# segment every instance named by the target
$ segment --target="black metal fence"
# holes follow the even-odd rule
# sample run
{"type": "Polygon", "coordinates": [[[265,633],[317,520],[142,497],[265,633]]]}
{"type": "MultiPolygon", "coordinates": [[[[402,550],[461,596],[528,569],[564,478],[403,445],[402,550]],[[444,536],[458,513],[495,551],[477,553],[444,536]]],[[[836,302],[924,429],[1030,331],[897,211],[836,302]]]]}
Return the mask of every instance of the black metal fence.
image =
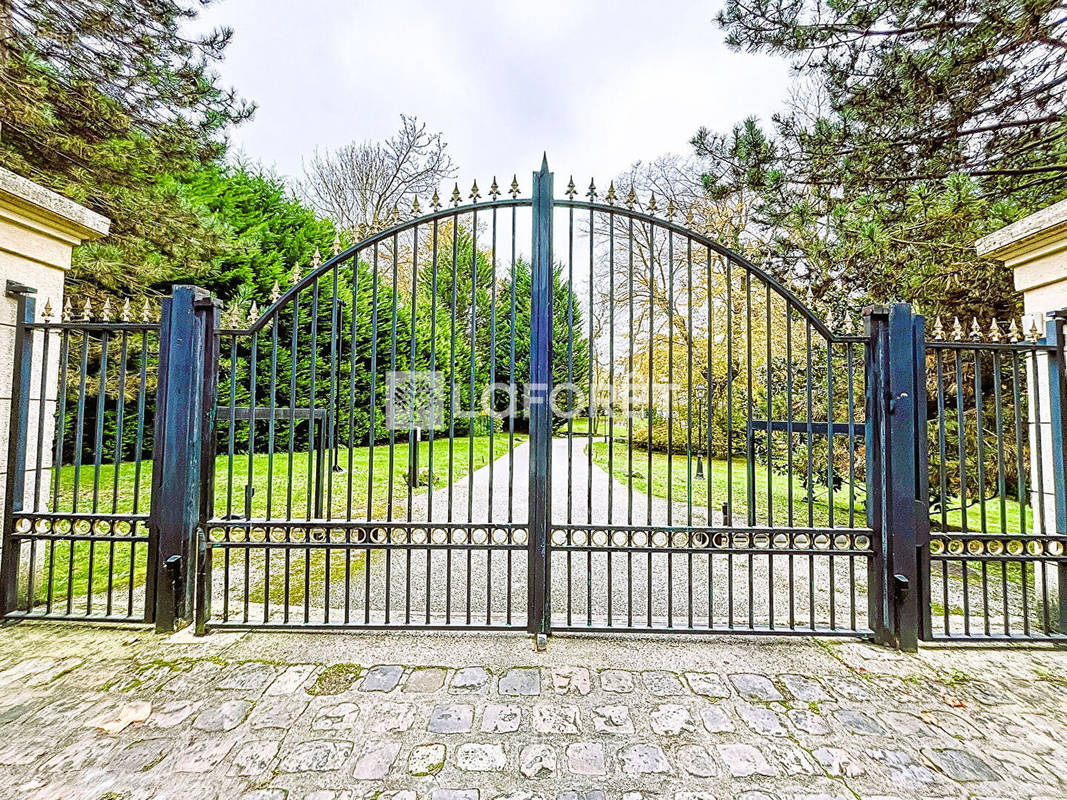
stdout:
{"type": "Polygon", "coordinates": [[[785,285],[667,209],[609,190],[578,201],[573,184],[557,199],[545,164],[526,198],[497,188],[446,208],[438,201],[334,254],[273,292],[269,305],[226,313],[203,290],[180,286],[141,322],[108,320],[110,309],[71,311],[54,323],[26,293],[19,297],[2,562],[4,617],[153,621],[161,631],[193,620],[201,633],[217,627],[439,628],[849,635],[912,647],[921,639],[1044,639],[1064,636],[1067,530],[1063,318],[1023,342],[1016,329],[931,331],[904,305],[866,309],[862,334],[816,314],[785,285]]]}

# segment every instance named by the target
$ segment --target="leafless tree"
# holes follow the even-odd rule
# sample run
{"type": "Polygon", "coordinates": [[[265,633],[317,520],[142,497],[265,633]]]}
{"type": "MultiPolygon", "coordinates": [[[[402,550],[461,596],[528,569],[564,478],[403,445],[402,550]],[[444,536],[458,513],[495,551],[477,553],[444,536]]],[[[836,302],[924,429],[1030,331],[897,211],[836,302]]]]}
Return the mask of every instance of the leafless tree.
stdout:
{"type": "Polygon", "coordinates": [[[395,205],[406,211],[416,196],[429,194],[444,179],[454,177],[456,169],[441,133],[431,131],[417,117],[401,115],[401,125],[396,134],[382,141],[353,142],[334,150],[316,150],[304,167],[304,178],[301,184],[302,193],[317,210],[345,229],[364,231],[387,219],[395,205]]]}

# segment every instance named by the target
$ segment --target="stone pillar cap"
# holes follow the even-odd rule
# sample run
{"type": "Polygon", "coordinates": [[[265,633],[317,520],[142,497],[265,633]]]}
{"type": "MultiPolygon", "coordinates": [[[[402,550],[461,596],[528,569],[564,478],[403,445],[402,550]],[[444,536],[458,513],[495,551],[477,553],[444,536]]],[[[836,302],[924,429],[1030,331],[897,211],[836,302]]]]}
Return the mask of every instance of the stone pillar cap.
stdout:
{"type": "Polygon", "coordinates": [[[71,237],[82,241],[100,238],[108,233],[111,223],[107,218],[63,196],[6,169],[0,167],[0,205],[34,220],[39,224],[45,224],[71,237]]]}

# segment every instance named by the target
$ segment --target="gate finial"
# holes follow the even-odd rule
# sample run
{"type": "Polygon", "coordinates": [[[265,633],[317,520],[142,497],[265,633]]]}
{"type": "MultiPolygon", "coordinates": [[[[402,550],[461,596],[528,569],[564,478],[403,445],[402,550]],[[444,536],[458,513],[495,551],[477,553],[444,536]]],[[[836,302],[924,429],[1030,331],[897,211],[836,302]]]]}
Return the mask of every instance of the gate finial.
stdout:
{"type": "Polygon", "coordinates": [[[455,182],[451,200],[454,207],[458,207],[461,201],[461,196],[458,187],[458,183],[455,182]]]}
{"type": "Polygon", "coordinates": [[[981,341],[982,337],[982,332],[978,322],[977,317],[972,317],[972,325],[970,330],[970,334],[973,341],[981,341]]]}
{"type": "Polygon", "coordinates": [[[413,200],[412,209],[412,214],[414,217],[418,217],[420,212],[420,207],[417,195],[413,200]]]}
{"type": "Polygon", "coordinates": [[[42,311],[42,318],[46,323],[50,321],[53,314],[53,309],[51,304],[50,299],[46,299],[44,307],[42,311]]]}
{"type": "Polygon", "coordinates": [[[541,168],[541,172],[547,172],[549,168],[547,160],[547,151],[543,151],[543,158],[541,168]]]}
{"type": "Polygon", "coordinates": [[[517,198],[519,191],[519,186],[517,180],[517,175],[513,175],[513,179],[510,186],[510,193],[513,199],[517,198]]]}
{"type": "Polygon", "coordinates": [[[339,232],[335,230],[335,234],[332,246],[332,255],[336,257],[341,251],[341,242],[339,236],[339,232]]]}
{"type": "Polygon", "coordinates": [[[496,176],[494,175],[490,189],[489,194],[492,198],[494,202],[499,198],[500,192],[496,176]]]}
{"type": "Polygon", "coordinates": [[[1019,327],[1015,318],[1012,318],[1008,331],[1009,342],[1016,343],[1022,340],[1022,336],[1019,327]]]}
{"type": "Polygon", "coordinates": [[[259,312],[258,305],[254,299],[249,308],[248,317],[248,321],[250,325],[255,323],[259,317],[259,312]]]}
{"type": "Polygon", "coordinates": [[[61,321],[70,321],[72,317],[72,303],[70,297],[68,296],[65,301],[62,313],[61,314],[61,321]]]}
{"type": "Polygon", "coordinates": [[[105,302],[103,305],[101,313],[101,320],[104,322],[111,322],[112,310],[110,298],[105,298],[105,302]]]}
{"type": "Polygon", "coordinates": [[[130,300],[128,296],[124,301],[121,313],[121,322],[127,323],[131,321],[130,308],[130,300]]]}
{"type": "Polygon", "coordinates": [[[964,331],[957,315],[954,319],[951,334],[953,341],[962,341],[964,338],[964,331]]]}
{"type": "Polygon", "coordinates": [[[648,212],[653,215],[656,213],[657,207],[655,196],[653,191],[650,196],[650,199],[648,205],[648,212]]]}
{"type": "Polygon", "coordinates": [[[595,180],[591,179],[587,193],[587,195],[590,199],[590,202],[595,202],[597,197],[597,192],[594,181],[595,180]]]}
{"type": "Polygon", "coordinates": [[[271,290],[270,297],[272,304],[276,303],[280,298],[281,294],[279,282],[276,280],[271,290]]]}
{"type": "Polygon", "coordinates": [[[431,209],[436,212],[440,210],[441,206],[440,197],[437,188],[435,188],[430,202],[431,209]]]}
{"type": "Polygon", "coordinates": [[[86,298],[83,308],[82,313],[82,321],[87,322],[91,320],[92,313],[92,309],[89,298],[86,298]]]}
{"type": "Polygon", "coordinates": [[[939,315],[935,320],[935,322],[931,332],[934,340],[939,341],[943,341],[945,338],[945,333],[941,317],[939,315]]]}
{"type": "Polygon", "coordinates": [[[476,178],[473,183],[472,188],[470,194],[470,198],[475,205],[481,197],[476,178]]]}
{"type": "Polygon", "coordinates": [[[606,200],[609,205],[615,205],[616,199],[616,193],[613,181],[609,182],[609,188],[606,195],[606,200]]]}
{"type": "Polygon", "coordinates": [[[314,270],[320,266],[321,266],[322,261],[320,252],[318,247],[316,247],[313,254],[311,265],[314,270]]]}
{"type": "Polygon", "coordinates": [[[1002,333],[995,316],[992,320],[989,332],[989,336],[991,341],[999,343],[1002,339],[1002,333]]]}
{"type": "Polygon", "coordinates": [[[627,197],[626,202],[627,207],[631,210],[634,208],[636,201],[636,194],[633,186],[631,183],[627,197]]]}
{"type": "Polygon", "coordinates": [[[144,322],[153,322],[153,316],[150,304],[148,299],[146,296],[143,306],[141,315],[144,322]]]}
{"type": "Polygon", "coordinates": [[[568,184],[565,191],[565,195],[572,201],[577,193],[574,181],[572,176],[571,176],[568,184]]]}
{"type": "Polygon", "coordinates": [[[292,282],[295,286],[301,279],[301,272],[299,262],[294,262],[291,277],[292,282]]]}

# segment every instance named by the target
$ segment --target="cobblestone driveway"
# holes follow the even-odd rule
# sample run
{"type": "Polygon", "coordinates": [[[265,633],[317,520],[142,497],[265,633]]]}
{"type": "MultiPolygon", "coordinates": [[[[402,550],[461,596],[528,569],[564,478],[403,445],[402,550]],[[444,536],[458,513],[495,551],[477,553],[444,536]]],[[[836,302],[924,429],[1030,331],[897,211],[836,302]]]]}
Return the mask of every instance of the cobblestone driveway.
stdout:
{"type": "Polygon", "coordinates": [[[33,800],[147,798],[255,798],[259,800],[495,800],[499,798],[559,800],[755,800],[835,798],[1066,798],[1067,652],[1047,649],[928,648],[918,656],[904,656],[858,642],[795,640],[558,637],[539,655],[524,636],[461,634],[215,634],[199,642],[184,633],[163,638],[147,632],[74,626],[26,625],[0,630],[0,796],[33,800]],[[115,734],[92,725],[137,719],[115,734]]]}

